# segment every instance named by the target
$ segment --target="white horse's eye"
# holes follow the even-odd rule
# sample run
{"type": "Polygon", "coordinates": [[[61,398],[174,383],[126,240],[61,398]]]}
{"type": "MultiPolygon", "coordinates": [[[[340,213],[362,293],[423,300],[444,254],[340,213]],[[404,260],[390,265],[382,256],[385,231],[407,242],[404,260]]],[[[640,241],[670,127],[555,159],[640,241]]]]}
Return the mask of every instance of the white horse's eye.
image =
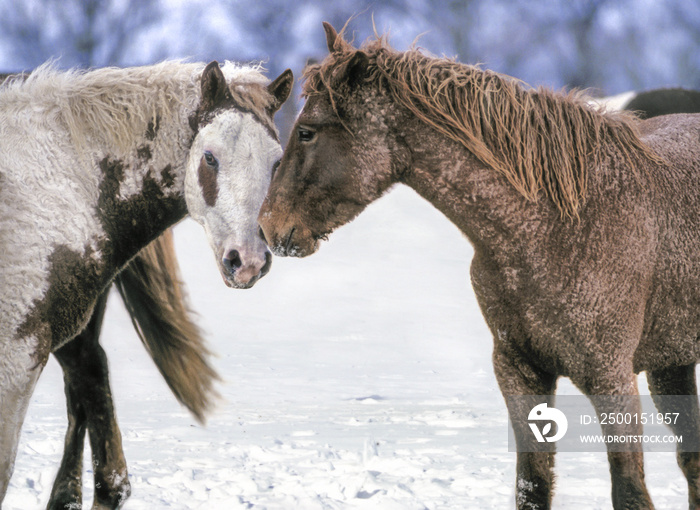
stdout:
{"type": "Polygon", "coordinates": [[[204,153],[204,158],[207,165],[213,168],[218,168],[218,161],[209,150],[204,153]]]}

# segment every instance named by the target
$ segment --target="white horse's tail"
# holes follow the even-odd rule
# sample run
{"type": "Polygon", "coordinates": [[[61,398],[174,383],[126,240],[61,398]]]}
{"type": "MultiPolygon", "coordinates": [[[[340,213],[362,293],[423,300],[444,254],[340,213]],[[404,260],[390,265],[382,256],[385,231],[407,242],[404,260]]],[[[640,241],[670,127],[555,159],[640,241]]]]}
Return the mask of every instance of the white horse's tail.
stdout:
{"type": "Polygon", "coordinates": [[[211,353],[206,347],[199,328],[192,319],[192,313],[186,301],[179,275],[179,269],[174,251],[172,234],[169,230],[140,252],[115,280],[115,284],[124,302],[139,336],[177,400],[190,410],[197,420],[202,422],[218,396],[213,383],[220,379],[208,360],[211,353]]]}

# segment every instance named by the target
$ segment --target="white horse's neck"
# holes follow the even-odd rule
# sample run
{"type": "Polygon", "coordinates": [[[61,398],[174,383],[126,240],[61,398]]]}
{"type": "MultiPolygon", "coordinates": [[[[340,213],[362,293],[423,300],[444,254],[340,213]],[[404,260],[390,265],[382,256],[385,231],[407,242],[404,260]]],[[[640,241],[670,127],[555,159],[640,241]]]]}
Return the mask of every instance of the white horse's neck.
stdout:
{"type": "Polygon", "coordinates": [[[200,101],[200,76],[203,65],[177,62],[165,62],[152,66],[123,69],[110,68],[100,69],[83,74],[55,73],[40,68],[28,80],[24,87],[41,86],[49,77],[54,90],[45,100],[54,102],[59,109],[76,154],[75,176],[82,180],[97,181],[97,210],[102,230],[96,249],[109,257],[116,266],[122,266],[145,245],[186,214],[184,183],[188,153],[194,134],[190,121],[200,101]]]}
{"type": "Polygon", "coordinates": [[[98,208],[114,262],[118,265],[125,263],[145,245],[186,214],[184,187],[187,159],[195,130],[190,121],[199,103],[199,77],[202,65],[171,63],[145,68],[122,70],[133,82],[131,93],[116,103],[126,112],[108,132],[90,130],[85,139],[91,147],[90,173],[97,170],[100,177],[98,208]]]}

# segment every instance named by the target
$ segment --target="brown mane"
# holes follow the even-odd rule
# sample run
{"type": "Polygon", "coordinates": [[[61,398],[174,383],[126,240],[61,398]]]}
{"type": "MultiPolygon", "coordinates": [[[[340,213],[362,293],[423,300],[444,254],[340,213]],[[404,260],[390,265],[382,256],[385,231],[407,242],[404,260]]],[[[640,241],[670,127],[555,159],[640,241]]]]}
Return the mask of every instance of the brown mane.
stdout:
{"type": "Polygon", "coordinates": [[[529,89],[513,78],[444,58],[431,58],[416,49],[398,53],[389,46],[384,36],[378,36],[357,50],[340,36],[335,41],[334,51],[320,64],[309,66],[304,73],[303,95],[307,97],[328,92],[334,105],[348,93],[346,71],[357,51],[364,52],[368,58],[366,81],[385,91],[424,122],[463,145],[485,164],[503,174],[522,195],[534,201],[542,189],[551,198],[563,216],[576,217],[586,194],[588,168],[599,164],[607,154],[598,147],[608,144],[618,149],[635,169],[644,160],[660,163],[661,159],[638,138],[636,127],[636,118],[625,112],[602,112],[587,104],[579,92],[557,93],[543,88],[529,89]]]}
{"type": "Polygon", "coordinates": [[[277,129],[269,109],[274,105],[274,98],[264,84],[252,82],[241,82],[235,81],[230,84],[229,88],[234,102],[240,111],[252,113],[255,117],[268,131],[275,140],[279,140],[277,129]]]}

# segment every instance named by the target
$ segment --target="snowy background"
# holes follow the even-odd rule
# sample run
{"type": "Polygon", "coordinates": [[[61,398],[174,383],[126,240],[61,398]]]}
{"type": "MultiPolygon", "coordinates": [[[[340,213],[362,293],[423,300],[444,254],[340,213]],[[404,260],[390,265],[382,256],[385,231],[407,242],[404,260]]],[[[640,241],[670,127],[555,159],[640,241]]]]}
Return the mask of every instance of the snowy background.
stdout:
{"type": "MultiPolygon", "coordinates": [[[[111,363],[112,383],[134,493],[124,509],[392,509],[513,508],[515,455],[507,451],[507,415],[491,369],[491,340],[472,293],[468,273],[471,249],[457,229],[409,190],[399,188],[371,207],[352,224],[338,231],[316,256],[302,260],[275,259],[271,273],[249,291],[235,291],[223,286],[201,228],[187,220],[175,229],[182,272],[225,381],[218,387],[224,398],[204,429],[177,405],[138,340],[117,295],[110,300],[102,341],[111,363]]],[[[700,87],[700,3],[671,0],[483,0],[291,1],[189,0],[0,0],[0,71],[28,70],[53,57],[60,67],[147,64],[166,58],[265,60],[271,77],[290,66],[298,78],[305,61],[326,54],[321,22],[326,19],[339,28],[352,15],[351,31],[359,43],[371,35],[373,18],[379,31],[391,30],[393,45],[404,50],[421,33],[420,45],[436,55],[446,54],[520,78],[533,85],[591,88],[602,95],[667,86],[700,87]]],[[[62,376],[52,359],[39,382],[24,427],[16,468],[4,506],[5,510],[45,508],[61,454],[66,423],[62,376]]],[[[555,509],[610,508],[610,484],[605,454],[557,454],[555,509]]],[[[647,454],[646,477],[657,508],[686,507],[686,485],[671,453],[647,454]]],[[[283,140],[301,105],[296,92],[277,116],[283,140]]],[[[85,502],[93,496],[89,471],[85,480],[85,502]]],[[[559,393],[577,393],[565,380],[559,393]]]]}
{"type": "MultiPolygon", "coordinates": [[[[514,507],[515,454],[507,452],[507,414],[490,365],[492,343],[469,283],[470,246],[453,225],[408,188],[398,187],[333,236],[318,253],[307,259],[274,259],[271,273],[250,290],[240,292],[223,286],[201,228],[189,219],[176,228],[176,246],[192,303],[218,357],[215,364],[225,380],[218,388],[224,397],[205,428],[199,426],[175,401],[137,339],[117,294],[111,296],[102,340],[110,361],[113,388],[133,492],[125,510],[182,509],[486,509],[514,507]]],[[[66,423],[60,367],[52,358],[40,380],[25,422],[16,468],[4,506],[5,510],[45,508],[60,460],[66,423]]],[[[605,453],[558,453],[555,509],[611,508],[608,468],[605,453]]],[[[646,454],[647,482],[658,509],[676,509],[686,506],[686,485],[672,453],[646,454]]],[[[93,494],[90,470],[83,485],[86,502],[93,494]]],[[[577,393],[565,379],[560,384],[560,393],[577,393]]]]}

